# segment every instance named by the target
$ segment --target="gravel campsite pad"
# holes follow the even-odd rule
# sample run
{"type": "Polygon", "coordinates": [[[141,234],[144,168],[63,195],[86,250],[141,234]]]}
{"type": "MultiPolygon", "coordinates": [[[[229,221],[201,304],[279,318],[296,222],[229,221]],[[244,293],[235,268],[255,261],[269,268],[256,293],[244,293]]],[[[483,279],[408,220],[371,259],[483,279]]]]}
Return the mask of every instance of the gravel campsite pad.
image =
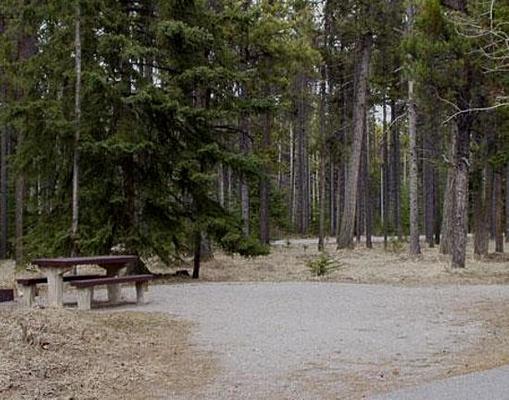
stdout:
{"type": "Polygon", "coordinates": [[[409,288],[384,285],[362,285],[331,283],[281,283],[223,284],[210,283],[166,286],[154,286],[151,292],[151,303],[136,310],[164,312],[196,323],[191,340],[201,351],[210,352],[218,358],[217,374],[211,384],[204,386],[199,394],[186,393],[172,398],[179,399],[348,399],[391,390],[435,379],[493,367],[509,362],[508,302],[509,288],[501,286],[453,286],[409,288]]]}

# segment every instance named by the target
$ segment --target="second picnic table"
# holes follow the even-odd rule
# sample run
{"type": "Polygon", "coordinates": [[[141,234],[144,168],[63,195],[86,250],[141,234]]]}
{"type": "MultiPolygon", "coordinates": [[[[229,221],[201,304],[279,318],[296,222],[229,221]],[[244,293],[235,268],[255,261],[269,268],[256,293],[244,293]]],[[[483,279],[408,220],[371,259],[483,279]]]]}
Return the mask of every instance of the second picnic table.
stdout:
{"type": "MultiPolygon", "coordinates": [[[[48,305],[51,307],[63,307],[63,274],[73,269],[73,267],[81,265],[96,265],[106,270],[106,276],[117,276],[120,270],[128,265],[137,261],[137,256],[126,255],[120,256],[103,256],[81,257],[57,258],[41,258],[33,260],[32,263],[38,266],[42,274],[46,276],[48,284],[48,305]]],[[[118,284],[113,284],[107,286],[108,294],[108,299],[112,302],[118,302],[120,295],[120,288],[118,284]]]]}

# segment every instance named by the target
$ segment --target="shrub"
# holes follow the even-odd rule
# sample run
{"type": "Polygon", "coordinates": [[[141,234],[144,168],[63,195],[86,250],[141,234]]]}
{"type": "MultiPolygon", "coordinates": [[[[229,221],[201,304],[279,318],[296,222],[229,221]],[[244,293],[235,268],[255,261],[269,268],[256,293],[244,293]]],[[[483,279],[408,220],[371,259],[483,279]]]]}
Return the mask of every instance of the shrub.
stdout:
{"type": "Polygon", "coordinates": [[[319,256],[316,258],[307,262],[307,266],[313,275],[318,276],[323,276],[340,267],[340,264],[333,258],[328,254],[322,251],[319,256]]]}

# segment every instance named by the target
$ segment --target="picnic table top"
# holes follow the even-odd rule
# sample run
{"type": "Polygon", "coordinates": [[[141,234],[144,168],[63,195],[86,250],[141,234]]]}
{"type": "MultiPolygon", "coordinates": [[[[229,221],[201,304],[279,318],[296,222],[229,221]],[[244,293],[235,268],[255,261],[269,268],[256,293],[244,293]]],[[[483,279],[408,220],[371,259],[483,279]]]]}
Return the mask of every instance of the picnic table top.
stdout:
{"type": "Polygon", "coordinates": [[[61,267],[81,265],[101,265],[99,266],[126,264],[137,261],[138,257],[133,255],[121,255],[119,256],[109,255],[107,256],[76,257],[45,258],[34,259],[32,263],[39,266],[46,267],[61,267]]]}

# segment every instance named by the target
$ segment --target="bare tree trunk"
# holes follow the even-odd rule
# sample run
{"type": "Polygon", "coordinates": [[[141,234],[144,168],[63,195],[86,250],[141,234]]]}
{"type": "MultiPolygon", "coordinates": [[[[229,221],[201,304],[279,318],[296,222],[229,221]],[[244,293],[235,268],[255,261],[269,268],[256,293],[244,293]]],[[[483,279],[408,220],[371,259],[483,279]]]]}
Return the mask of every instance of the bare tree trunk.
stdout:
{"type": "Polygon", "coordinates": [[[199,279],[200,270],[201,262],[202,240],[202,234],[200,230],[197,230],[194,235],[194,249],[193,266],[192,279],[199,279]]]}
{"type": "Polygon", "coordinates": [[[353,245],[353,238],[356,207],[358,196],[358,192],[357,188],[360,169],[362,142],[364,131],[367,95],[368,76],[371,53],[371,47],[372,39],[370,35],[365,35],[359,42],[360,65],[358,67],[356,73],[356,89],[353,116],[353,135],[351,156],[349,162],[347,185],[348,191],[345,196],[345,201],[343,213],[337,245],[338,249],[352,247],[353,245]]]}
{"type": "Polygon", "coordinates": [[[506,182],[505,189],[505,239],[506,243],[509,243],[509,162],[506,167],[505,178],[505,184],[506,182]]]}
{"type": "Polygon", "coordinates": [[[73,166],[72,189],[72,219],[71,228],[72,256],[78,255],[79,251],[78,229],[79,223],[79,161],[80,155],[79,151],[80,139],[81,105],[81,59],[82,55],[81,48],[81,17],[80,0],[76,0],[75,33],[75,72],[76,76],[75,97],[75,132],[74,143],[73,166]]]}
{"type": "Polygon", "coordinates": [[[429,127],[430,131],[423,138],[423,167],[424,221],[424,229],[427,243],[430,247],[434,247],[435,243],[434,234],[435,234],[437,215],[437,173],[435,165],[436,161],[436,155],[437,129],[435,121],[438,111],[434,110],[427,118],[430,122],[429,127]]]}
{"type": "MultiPolygon", "coordinates": [[[[15,182],[15,235],[16,239],[15,254],[16,264],[20,266],[23,262],[24,256],[24,245],[23,241],[24,229],[25,186],[25,174],[23,170],[18,170],[15,182]]],[[[36,52],[36,39],[31,36],[23,36],[18,43],[19,60],[22,62],[29,60],[36,52]]],[[[18,153],[22,151],[25,135],[23,131],[19,131],[17,135],[16,151],[18,153]]],[[[18,96],[22,97],[25,95],[20,89],[18,96]]]]}
{"type": "Polygon", "coordinates": [[[371,203],[370,178],[369,166],[370,152],[370,133],[369,135],[370,128],[367,120],[365,126],[365,134],[363,146],[363,164],[362,168],[364,173],[363,172],[364,188],[364,214],[365,226],[366,248],[372,248],[372,210],[371,203]]]}
{"type": "Polygon", "coordinates": [[[218,181],[217,179],[218,187],[218,201],[221,207],[225,208],[225,174],[224,167],[222,163],[219,163],[218,168],[218,181]]]}
{"type": "Polygon", "coordinates": [[[414,96],[414,81],[410,80],[408,83],[408,120],[409,128],[410,162],[410,172],[409,176],[410,180],[409,184],[410,202],[410,242],[409,251],[411,255],[417,255],[421,253],[419,239],[419,220],[418,199],[418,195],[417,146],[416,142],[417,136],[417,119],[414,96]]]}
{"type": "Polygon", "coordinates": [[[467,218],[468,196],[469,151],[470,139],[470,123],[468,117],[459,117],[456,146],[456,158],[455,162],[456,166],[455,193],[455,211],[453,214],[452,228],[453,234],[453,241],[450,246],[451,256],[451,268],[465,268],[465,260],[467,236],[467,218]]]}
{"type": "Polygon", "coordinates": [[[383,129],[382,138],[382,174],[383,178],[382,180],[383,184],[381,189],[382,193],[382,201],[381,210],[383,225],[384,248],[387,249],[388,241],[388,212],[389,206],[388,202],[389,196],[389,172],[388,142],[387,121],[387,111],[385,93],[384,95],[382,108],[383,112],[383,121],[382,125],[383,129]]]}
{"type": "MultiPolygon", "coordinates": [[[[20,170],[17,174],[15,184],[15,235],[16,239],[15,252],[16,265],[20,266],[23,262],[24,254],[23,242],[24,220],[25,187],[25,174],[20,170]]],[[[18,132],[17,151],[20,149],[23,142],[23,132],[18,132]]]]}
{"type": "Polygon", "coordinates": [[[325,121],[326,109],[325,111],[326,103],[326,85],[327,73],[325,65],[322,65],[321,70],[320,99],[320,133],[319,174],[320,172],[319,181],[319,231],[318,250],[323,251],[325,247],[324,239],[325,233],[325,187],[326,153],[326,130],[325,121]]]}
{"type": "Polygon", "coordinates": [[[494,176],[494,186],[495,208],[495,212],[496,216],[495,221],[495,251],[500,253],[504,253],[504,232],[503,219],[504,209],[503,192],[502,188],[503,184],[502,173],[500,170],[496,170],[494,176]]]}
{"type": "MultiPolygon", "coordinates": [[[[270,180],[270,173],[271,173],[269,165],[265,165],[265,176],[262,177],[260,183],[260,240],[262,243],[269,244],[270,240],[270,219],[269,214],[270,180]]],[[[264,152],[268,152],[271,146],[272,113],[268,112],[264,115],[263,129],[262,148],[264,152]]]]}
{"type": "Polygon", "coordinates": [[[301,235],[307,232],[309,221],[309,198],[310,194],[309,179],[308,146],[308,106],[306,97],[308,88],[307,79],[304,75],[300,74],[296,79],[296,127],[295,131],[296,141],[296,220],[297,230],[301,235]]]}
{"type": "Polygon", "coordinates": [[[456,145],[457,127],[454,125],[452,132],[450,134],[448,157],[448,163],[446,189],[444,195],[442,222],[442,227],[441,229],[442,235],[440,243],[440,254],[450,254],[450,243],[452,243],[453,227],[451,221],[452,221],[452,217],[455,211],[455,197],[456,175],[455,161],[456,157],[456,145]]]}
{"type": "MultiPolygon", "coordinates": [[[[242,230],[245,237],[249,236],[250,232],[250,207],[249,188],[248,184],[247,179],[244,174],[241,174],[240,179],[240,193],[241,217],[243,224],[242,230]]],[[[242,115],[241,119],[240,148],[241,153],[246,155],[249,154],[250,149],[249,126],[249,120],[247,115],[242,115]]]]}
{"type": "Polygon", "coordinates": [[[398,239],[402,239],[401,214],[400,207],[401,209],[401,189],[400,156],[400,133],[398,124],[394,123],[398,114],[396,111],[396,105],[394,101],[391,102],[391,112],[392,138],[391,142],[392,148],[392,186],[392,198],[394,226],[398,239]]]}
{"type": "Polygon", "coordinates": [[[0,203],[0,259],[7,259],[8,228],[8,190],[7,161],[8,149],[9,131],[7,127],[2,127],[0,130],[0,203]]]}
{"type": "MultiPolygon", "coordinates": [[[[8,151],[9,129],[6,125],[0,127],[0,259],[4,259],[7,258],[8,226],[8,188],[7,161],[8,151]]],[[[4,105],[7,100],[7,83],[4,81],[0,83],[0,103],[4,105]]],[[[0,14],[0,35],[4,33],[5,29],[5,24],[4,17],[0,14]]],[[[0,71],[1,74],[4,71],[0,71]]]]}
{"type": "Polygon", "coordinates": [[[486,166],[483,171],[474,182],[473,206],[474,210],[473,216],[474,222],[474,256],[478,258],[484,257],[488,254],[489,246],[489,222],[487,218],[487,205],[490,201],[492,189],[493,174],[490,167],[486,166]],[[483,180],[483,175],[485,175],[483,180]]]}

